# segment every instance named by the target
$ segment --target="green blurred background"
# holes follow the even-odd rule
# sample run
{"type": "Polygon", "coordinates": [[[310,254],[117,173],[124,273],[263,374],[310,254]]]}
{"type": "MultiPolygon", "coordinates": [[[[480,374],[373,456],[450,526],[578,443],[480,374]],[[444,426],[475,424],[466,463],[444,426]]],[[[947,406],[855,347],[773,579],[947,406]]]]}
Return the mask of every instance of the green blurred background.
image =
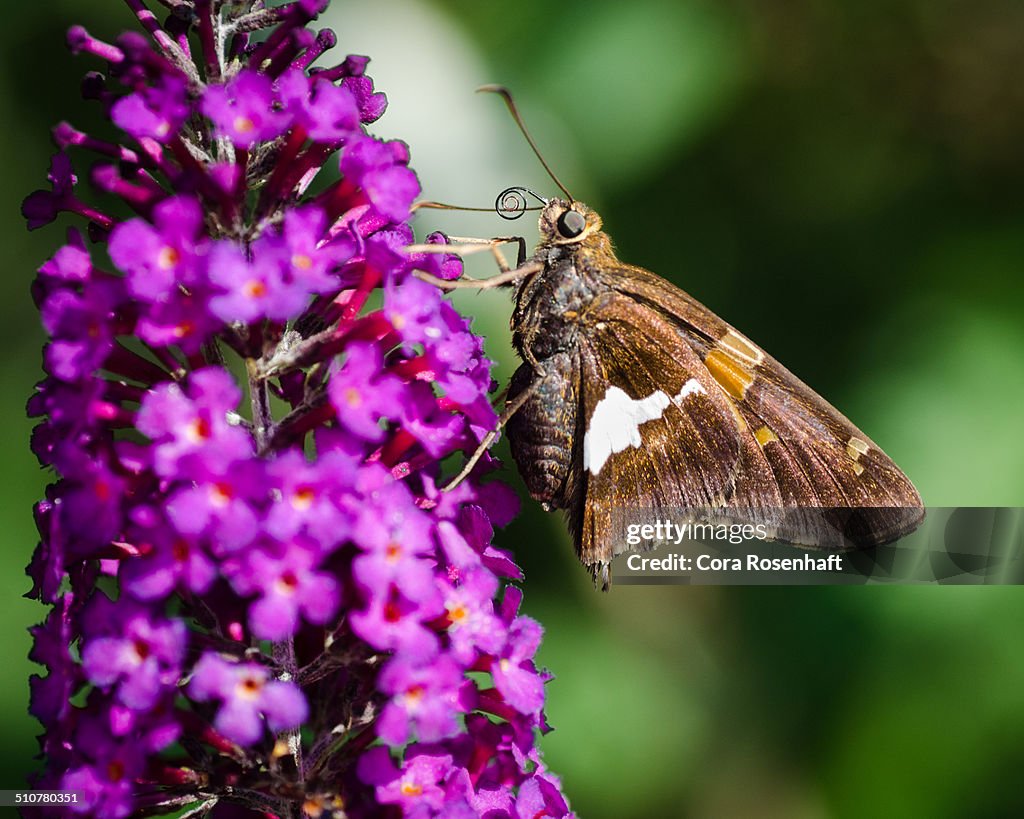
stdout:
{"type": "MultiPolygon", "coordinates": [[[[512,86],[545,154],[576,196],[600,210],[623,258],[671,278],[763,346],[850,416],[909,473],[929,505],[1021,505],[1024,500],[1024,275],[1024,4],[983,0],[633,2],[426,0],[337,3],[325,23],[337,29],[341,50],[373,55],[372,74],[393,104],[375,132],[408,140],[427,197],[486,206],[505,185],[522,184],[553,192],[497,100],[471,93],[486,81],[512,86]]],[[[526,609],[548,629],[540,660],[553,670],[545,754],[583,817],[998,817],[1024,814],[1017,776],[1024,765],[1024,595],[1019,588],[620,588],[597,594],[571,552],[560,521],[527,500],[522,517],[499,537],[526,568],[526,609]]],[[[108,37],[131,22],[117,0],[52,0],[46,4],[6,3],[0,35],[3,176],[3,318],[6,355],[0,358],[4,441],[0,610],[7,661],[0,668],[0,709],[6,725],[0,788],[17,788],[32,765],[36,724],[26,715],[28,627],[45,612],[20,596],[28,587],[22,571],[36,539],[29,509],[47,481],[28,451],[24,401],[38,377],[42,336],[27,293],[34,270],[62,238],[57,229],[26,234],[16,210],[21,198],[45,180],[51,125],[62,118],[92,128],[97,116],[77,99],[78,77],[96,64],[67,55],[62,32],[74,21],[108,37]]],[[[505,378],[514,370],[505,293],[463,296],[505,378]]],[[[421,225],[458,234],[493,235],[510,228],[495,217],[442,214],[421,225]]]]}

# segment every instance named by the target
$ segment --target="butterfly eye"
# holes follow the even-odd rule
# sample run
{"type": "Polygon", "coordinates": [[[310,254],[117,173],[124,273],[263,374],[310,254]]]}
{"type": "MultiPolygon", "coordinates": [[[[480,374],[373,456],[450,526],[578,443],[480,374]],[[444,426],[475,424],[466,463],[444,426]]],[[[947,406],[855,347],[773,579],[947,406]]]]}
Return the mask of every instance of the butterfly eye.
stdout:
{"type": "Polygon", "coordinates": [[[583,231],[586,226],[586,218],[580,213],[572,209],[564,211],[557,221],[557,228],[562,237],[569,239],[579,236],[583,231]]]}

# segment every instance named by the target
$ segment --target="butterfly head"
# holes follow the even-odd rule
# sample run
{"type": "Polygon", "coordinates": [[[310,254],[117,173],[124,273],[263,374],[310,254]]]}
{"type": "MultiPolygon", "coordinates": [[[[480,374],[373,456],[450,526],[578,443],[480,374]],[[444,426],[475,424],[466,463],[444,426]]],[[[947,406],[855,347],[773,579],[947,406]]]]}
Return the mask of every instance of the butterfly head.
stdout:
{"type": "Polygon", "coordinates": [[[593,234],[601,230],[602,222],[601,217],[592,209],[581,202],[555,198],[547,200],[539,218],[539,226],[541,245],[569,245],[582,243],[593,234]]]}

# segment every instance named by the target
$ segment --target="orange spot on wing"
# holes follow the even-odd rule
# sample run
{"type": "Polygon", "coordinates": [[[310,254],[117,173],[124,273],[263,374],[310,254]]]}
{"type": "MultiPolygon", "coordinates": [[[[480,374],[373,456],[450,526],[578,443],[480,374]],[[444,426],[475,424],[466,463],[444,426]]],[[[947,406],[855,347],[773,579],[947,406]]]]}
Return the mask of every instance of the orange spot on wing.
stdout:
{"type": "Polygon", "coordinates": [[[754,375],[745,369],[737,362],[723,351],[714,348],[705,359],[705,365],[717,383],[735,400],[742,400],[754,379],[754,375]]]}

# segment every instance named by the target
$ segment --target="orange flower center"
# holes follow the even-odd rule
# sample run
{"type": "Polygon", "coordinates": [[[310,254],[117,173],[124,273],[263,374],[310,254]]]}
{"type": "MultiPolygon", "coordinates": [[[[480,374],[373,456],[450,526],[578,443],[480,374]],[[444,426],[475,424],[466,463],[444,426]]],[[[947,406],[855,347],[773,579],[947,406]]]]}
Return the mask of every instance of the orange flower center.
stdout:
{"type": "Polygon", "coordinates": [[[424,697],[425,693],[423,686],[418,684],[412,686],[407,689],[404,695],[405,702],[408,707],[414,708],[421,703],[424,697]]]}
{"type": "Polygon", "coordinates": [[[287,571],[280,576],[276,582],[277,589],[283,594],[292,594],[298,587],[298,579],[292,571],[287,571]]]}
{"type": "Polygon", "coordinates": [[[212,485],[209,493],[211,503],[215,506],[223,508],[230,502],[233,496],[233,492],[231,486],[226,483],[220,482],[212,485]]]}
{"type": "Polygon", "coordinates": [[[212,431],[209,423],[205,418],[197,417],[191,421],[186,430],[186,434],[189,439],[194,442],[203,442],[211,437],[212,431]]]}
{"type": "Polygon", "coordinates": [[[312,505],[316,496],[316,491],[311,487],[305,486],[298,489],[292,496],[292,504],[293,508],[299,511],[303,511],[309,509],[312,505]]]}
{"type": "Polygon", "coordinates": [[[251,280],[245,284],[243,290],[244,294],[250,298],[256,299],[264,297],[267,293],[267,288],[264,282],[257,280],[251,280]]]}
{"type": "Polygon", "coordinates": [[[150,646],[144,641],[137,639],[133,641],[132,648],[139,662],[145,661],[150,656],[150,646]]]}
{"type": "Polygon", "coordinates": [[[164,270],[170,269],[176,266],[180,260],[180,255],[177,249],[169,246],[164,246],[159,252],[157,256],[157,261],[158,267],[164,270]]]}
{"type": "Polygon", "coordinates": [[[262,689],[263,685],[262,680],[254,676],[246,676],[238,683],[238,692],[241,697],[249,699],[255,699],[262,689]]]}

